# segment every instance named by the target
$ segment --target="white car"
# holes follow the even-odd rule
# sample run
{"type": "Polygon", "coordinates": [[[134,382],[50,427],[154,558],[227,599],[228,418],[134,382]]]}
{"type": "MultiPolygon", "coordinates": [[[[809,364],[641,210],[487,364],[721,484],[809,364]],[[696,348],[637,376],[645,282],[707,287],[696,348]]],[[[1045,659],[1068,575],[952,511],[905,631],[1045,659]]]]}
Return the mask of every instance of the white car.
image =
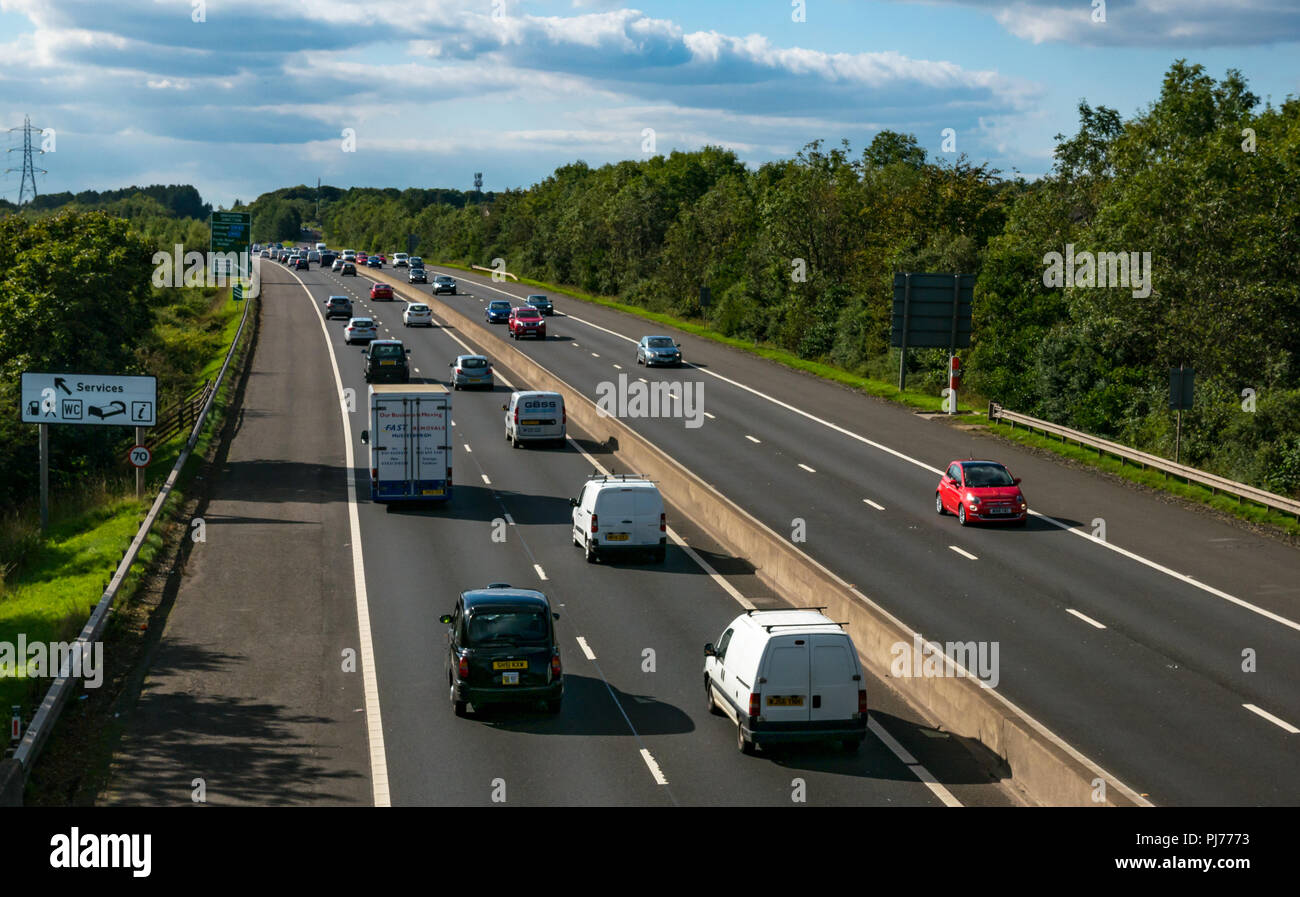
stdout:
{"type": "Polygon", "coordinates": [[[352,317],[344,329],[345,343],[349,345],[355,342],[368,342],[377,338],[377,329],[373,319],[364,317],[352,317]]]}
{"type": "Polygon", "coordinates": [[[409,327],[414,326],[433,326],[432,310],[428,305],[421,303],[409,303],[403,313],[403,326],[409,327]]]}
{"type": "Polygon", "coordinates": [[[392,259],[393,267],[408,267],[409,257],[407,253],[398,252],[393,254],[392,259]]]}
{"type": "Polygon", "coordinates": [[[857,751],[867,734],[868,708],[862,670],[854,644],[841,625],[813,609],[753,611],[736,617],[714,644],[704,646],[706,705],[711,713],[729,716],[736,726],[737,748],[743,753],[752,754],[756,746],[799,741],[834,741],[850,752],[857,751]]]}
{"type": "Polygon", "coordinates": [[[666,559],[666,517],[662,498],[656,485],[642,476],[618,474],[589,476],[578,498],[571,499],[572,513],[572,536],[574,543],[583,548],[588,563],[593,563],[603,556],[617,552],[649,552],[658,564],[666,559]]]}
{"type": "Polygon", "coordinates": [[[343,251],[342,258],[347,261],[355,262],[356,258],[356,251],[349,249],[343,251]]]}

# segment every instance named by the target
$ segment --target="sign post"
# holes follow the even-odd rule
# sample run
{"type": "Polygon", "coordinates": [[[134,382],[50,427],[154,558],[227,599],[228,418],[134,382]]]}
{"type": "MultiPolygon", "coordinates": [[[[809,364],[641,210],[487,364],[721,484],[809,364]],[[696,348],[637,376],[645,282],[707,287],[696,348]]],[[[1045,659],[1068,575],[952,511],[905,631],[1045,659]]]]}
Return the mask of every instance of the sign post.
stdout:
{"type": "Polygon", "coordinates": [[[1180,463],[1181,434],[1181,420],[1183,410],[1189,410],[1193,407],[1194,389],[1194,369],[1186,368],[1180,364],[1179,369],[1170,368],[1170,409],[1176,411],[1176,426],[1175,463],[1180,463]]]}
{"type": "Polygon", "coordinates": [[[947,348],[951,357],[960,348],[969,347],[971,340],[974,275],[900,272],[894,275],[893,313],[890,346],[900,346],[899,391],[905,388],[908,348],[947,348]]]}
{"type": "MultiPolygon", "coordinates": [[[[48,510],[49,424],[61,424],[104,426],[135,426],[138,443],[145,428],[156,426],[156,378],[152,376],[122,376],[114,375],[24,372],[21,377],[21,421],[38,424],[40,456],[40,510],[42,531],[48,527],[48,510]]],[[[142,492],[142,480],[137,476],[137,495],[142,492]]]]}

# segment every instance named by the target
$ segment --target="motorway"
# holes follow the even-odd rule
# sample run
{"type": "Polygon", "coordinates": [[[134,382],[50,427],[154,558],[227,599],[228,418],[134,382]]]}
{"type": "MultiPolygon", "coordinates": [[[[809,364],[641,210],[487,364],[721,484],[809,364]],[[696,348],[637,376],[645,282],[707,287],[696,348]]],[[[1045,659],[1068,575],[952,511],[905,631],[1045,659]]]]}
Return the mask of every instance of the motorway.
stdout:
{"type": "MultiPolygon", "coordinates": [[[[705,426],[689,429],[680,417],[635,418],[624,421],[776,531],[792,533],[796,517],[806,522],[807,542],[800,547],[930,639],[1000,643],[1000,691],[1078,750],[1159,805],[1292,805],[1300,793],[1300,764],[1295,763],[1300,681],[1300,559],[1293,548],[1217,518],[972,432],[946,425],[746,355],[612,310],[551,294],[558,314],[548,320],[548,340],[513,344],[594,400],[600,383],[628,377],[703,383],[705,426]],[[933,512],[933,492],[942,466],[954,458],[991,455],[1006,462],[1023,483],[1034,517],[1026,529],[966,528],[933,512]],[[635,365],[635,340],[644,333],[669,333],[684,345],[687,368],[646,370],[635,365]],[[1093,536],[1098,519],[1105,522],[1106,540],[1093,536]],[[1246,671],[1245,655],[1253,656],[1258,668],[1246,671]]],[[[536,289],[429,266],[459,279],[462,295],[433,297],[428,287],[406,286],[401,270],[378,275],[402,284],[398,292],[423,293],[436,312],[441,302],[475,317],[488,299],[525,296],[536,289]]],[[[537,489],[554,459],[506,453],[540,479],[501,471],[499,485],[534,497],[565,496],[589,465],[576,463],[568,480],[537,489]]],[[[640,574],[599,568],[571,580],[606,589],[640,574]]],[[[499,423],[467,423],[491,443],[504,447],[499,423]]],[[[400,325],[400,304],[377,303],[367,310],[400,325]]],[[[309,282],[352,283],[326,272],[311,272],[309,282]]],[[[487,461],[478,444],[457,463],[487,461]]],[[[559,528],[549,542],[561,548],[568,534],[559,528]]],[[[420,358],[422,337],[406,336],[420,358]]],[[[458,496],[455,514],[485,515],[465,509],[458,496]]],[[[676,584],[663,600],[682,597],[676,584]]]]}
{"type": "MultiPolygon", "coordinates": [[[[666,565],[627,563],[588,565],[570,539],[568,500],[601,462],[599,445],[571,439],[568,448],[515,450],[504,439],[502,404],[509,390],[501,381],[493,392],[454,392],[455,489],[450,504],[411,508],[370,503],[365,451],[359,442],[366,406],[361,347],[343,345],[343,321],[324,321],[322,303],[331,293],[353,296],[355,314],[376,317],[381,338],[402,338],[411,349],[414,380],[444,380],[449,360],[475,347],[450,328],[403,329],[400,303],[364,300],[369,282],[319,271],[289,272],[264,262],[264,329],[295,332],[274,368],[297,367],[311,372],[311,380],[354,392],[356,412],[345,415],[359,491],[351,553],[358,580],[342,579],[328,614],[352,613],[358,599],[374,656],[366,734],[343,727],[334,737],[370,740],[375,803],[396,805],[487,804],[502,793],[509,805],[790,805],[796,792],[810,805],[1007,805],[1014,802],[1004,789],[976,770],[961,745],[924,725],[879,681],[868,682],[875,734],[852,756],[814,744],[746,757],[737,752],[730,722],[705,711],[702,650],[742,608],[733,592],[771,603],[753,590],[753,576],[708,576],[692,555],[724,561],[687,521],[669,520],[694,548],[670,547],[666,565]],[[544,590],[556,607],[566,675],[565,707],[557,719],[529,709],[497,708],[459,720],[452,713],[445,683],[445,627],[438,622],[458,591],[496,581],[544,590]],[[505,541],[493,541],[494,524],[505,529],[505,541]]],[[[274,543],[247,558],[250,573],[279,561],[274,543]]]]}

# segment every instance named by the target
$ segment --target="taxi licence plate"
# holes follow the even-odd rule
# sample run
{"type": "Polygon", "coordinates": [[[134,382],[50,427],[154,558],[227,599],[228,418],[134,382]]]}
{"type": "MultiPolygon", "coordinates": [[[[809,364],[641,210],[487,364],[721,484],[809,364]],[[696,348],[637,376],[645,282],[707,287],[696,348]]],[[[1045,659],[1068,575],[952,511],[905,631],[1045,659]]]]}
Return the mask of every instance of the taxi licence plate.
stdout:
{"type": "Polygon", "coordinates": [[[383,366],[395,366],[396,362],[393,360],[381,360],[380,365],[383,366]]]}
{"type": "Polygon", "coordinates": [[[514,685],[519,683],[519,672],[502,672],[502,685],[514,685]]]}
{"type": "Polygon", "coordinates": [[[802,707],[804,704],[804,697],[800,695],[783,696],[777,695],[769,695],[766,699],[766,706],[797,707],[802,707]]]}
{"type": "Polygon", "coordinates": [[[513,660],[509,661],[495,661],[493,664],[493,670],[522,670],[527,669],[527,661],[521,660],[513,660]]]}
{"type": "Polygon", "coordinates": [[[606,536],[607,541],[625,541],[629,539],[629,533],[607,533],[606,536]]]}
{"type": "Polygon", "coordinates": [[[436,489],[430,489],[422,490],[422,495],[444,495],[444,490],[440,488],[436,489]]]}
{"type": "Polygon", "coordinates": [[[537,426],[542,424],[541,420],[531,419],[520,420],[520,424],[523,426],[537,426]]]}

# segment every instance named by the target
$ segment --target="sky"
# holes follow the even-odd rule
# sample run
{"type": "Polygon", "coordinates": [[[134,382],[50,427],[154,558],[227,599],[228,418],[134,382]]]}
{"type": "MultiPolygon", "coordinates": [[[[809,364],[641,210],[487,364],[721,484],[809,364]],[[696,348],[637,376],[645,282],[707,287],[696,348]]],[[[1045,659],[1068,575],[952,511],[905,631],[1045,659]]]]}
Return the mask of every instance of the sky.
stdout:
{"type": "MultiPolygon", "coordinates": [[[[0,0],[0,129],[20,127],[26,116],[43,131],[37,188],[42,193],[166,183],[192,184],[217,207],[318,179],[336,186],[471,188],[474,172],[482,171],[486,191],[529,186],[576,159],[595,165],[712,145],[728,147],[751,166],[792,155],[812,140],[849,141],[856,155],[883,128],[913,134],[934,159],[964,154],[1014,176],[1039,177],[1051,168],[1055,134],[1075,132],[1080,99],[1133,116],[1156,98],[1164,74],[1176,58],[1202,64],[1212,77],[1239,68],[1254,93],[1277,104],[1300,91],[1300,0],[668,0],[635,4],[586,0],[0,0]],[[950,128],[956,149],[943,146],[950,128]]],[[[0,197],[19,200],[19,172],[0,177],[0,197]]],[[[21,147],[21,132],[8,131],[6,148],[21,147]]],[[[21,167],[21,152],[8,152],[5,168],[21,167]]]]}

